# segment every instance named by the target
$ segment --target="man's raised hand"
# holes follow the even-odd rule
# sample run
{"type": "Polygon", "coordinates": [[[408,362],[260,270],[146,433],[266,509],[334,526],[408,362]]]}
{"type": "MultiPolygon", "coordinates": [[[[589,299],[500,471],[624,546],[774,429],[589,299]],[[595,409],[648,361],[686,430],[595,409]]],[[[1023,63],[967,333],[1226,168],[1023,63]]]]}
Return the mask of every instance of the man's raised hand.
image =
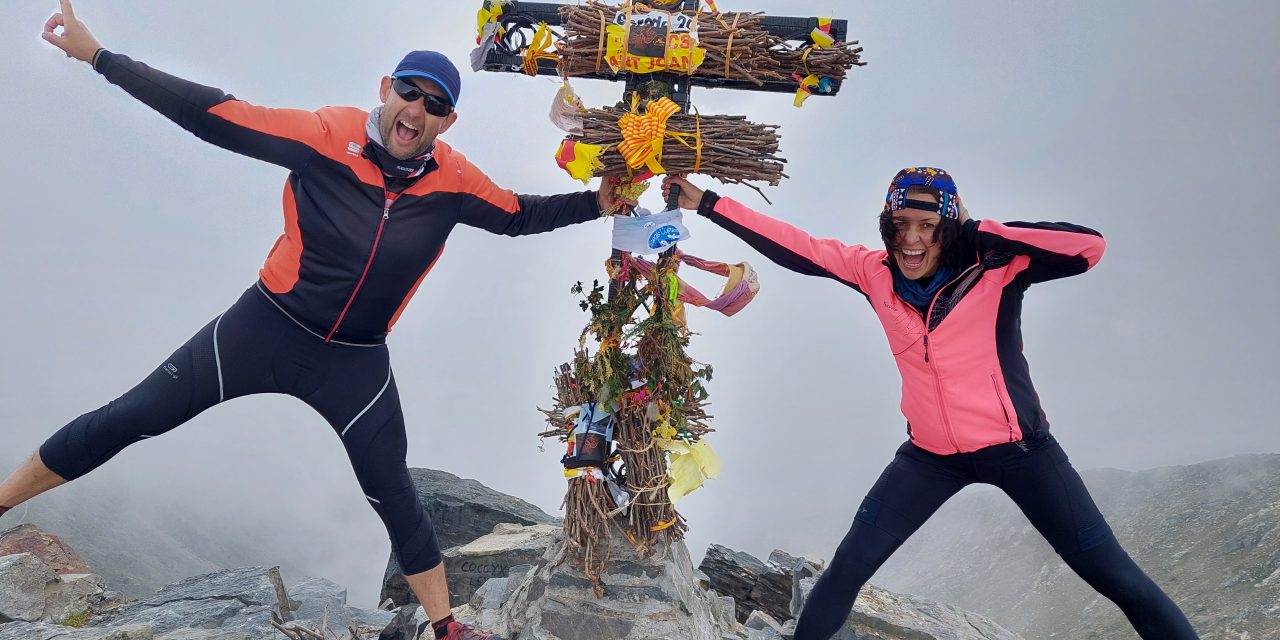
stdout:
{"type": "Polygon", "coordinates": [[[84,25],[75,16],[70,0],[60,0],[60,11],[52,15],[45,23],[42,38],[62,50],[67,56],[91,64],[95,53],[102,47],[99,43],[84,25]],[[62,32],[56,32],[60,27],[62,32]]]}

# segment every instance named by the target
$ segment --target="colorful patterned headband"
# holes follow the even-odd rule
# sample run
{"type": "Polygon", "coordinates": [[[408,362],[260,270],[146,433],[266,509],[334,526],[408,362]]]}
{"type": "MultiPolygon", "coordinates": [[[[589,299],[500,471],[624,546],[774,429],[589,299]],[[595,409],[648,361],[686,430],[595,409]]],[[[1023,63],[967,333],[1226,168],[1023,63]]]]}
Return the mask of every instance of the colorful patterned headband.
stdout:
{"type": "Polygon", "coordinates": [[[910,167],[902,170],[896,175],[890,185],[886,198],[884,212],[888,213],[907,208],[937,211],[943,218],[959,219],[958,195],[955,183],[951,176],[945,170],[928,167],[910,167]],[[941,196],[938,204],[912,199],[908,201],[906,194],[911,187],[927,187],[937,190],[941,196]]]}

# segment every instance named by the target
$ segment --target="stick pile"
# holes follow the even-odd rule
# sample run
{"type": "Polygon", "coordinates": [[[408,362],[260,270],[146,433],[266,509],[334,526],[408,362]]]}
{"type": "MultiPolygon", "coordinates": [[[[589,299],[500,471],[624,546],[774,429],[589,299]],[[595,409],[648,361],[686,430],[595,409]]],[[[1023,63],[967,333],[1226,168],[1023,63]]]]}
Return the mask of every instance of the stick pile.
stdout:
{"type": "MultiPolygon", "coordinates": [[[[742,116],[698,116],[679,112],[667,121],[667,131],[685,135],[685,144],[671,137],[665,138],[661,162],[667,173],[676,174],[700,173],[714,177],[725,183],[764,182],[775,187],[786,175],[783,170],[786,160],[778,155],[780,136],[777,125],[752,123],[742,116]],[[695,148],[699,136],[702,144],[701,155],[695,148]]],[[[616,147],[623,139],[617,120],[628,111],[620,107],[587,109],[583,116],[583,136],[571,136],[575,141],[608,147],[600,159],[604,166],[596,175],[632,175],[637,170],[629,169],[616,147]]]]}
{"type": "MultiPolygon", "coordinates": [[[[697,44],[706,50],[706,59],[693,75],[710,78],[724,78],[749,81],[761,86],[764,80],[787,80],[795,73],[844,80],[850,67],[866,65],[859,57],[863,49],[857,42],[837,42],[827,48],[814,48],[805,54],[806,45],[787,41],[764,30],[761,13],[730,12],[717,14],[698,14],[697,44]]],[[[560,9],[564,32],[559,51],[561,73],[570,77],[610,71],[608,64],[601,62],[600,48],[605,39],[602,30],[622,8],[593,0],[585,5],[563,5],[560,9]]],[[[646,5],[635,3],[633,11],[638,14],[651,11],[646,5]]]]}
{"type": "Polygon", "coordinates": [[[697,365],[686,353],[690,332],[677,317],[674,301],[665,293],[679,263],[669,256],[660,259],[654,276],[647,282],[623,264],[619,273],[611,273],[611,292],[607,299],[598,281],[588,293],[580,284],[573,290],[584,295],[581,306],[592,314],[582,340],[594,337],[600,344],[593,355],[584,348],[575,349],[573,361],[557,368],[552,375],[556,393],[552,410],[542,410],[549,427],[538,435],[566,442],[574,425],[565,417],[568,410],[591,401],[611,408],[616,422],[614,434],[615,454],[602,469],[630,496],[625,505],[617,504],[603,481],[584,476],[571,477],[565,500],[565,545],[567,560],[592,582],[598,597],[603,595],[602,577],[609,561],[610,527],[618,527],[641,555],[664,552],[669,544],[683,538],[688,525],[670,501],[667,456],[658,439],[696,442],[712,430],[706,410],[707,393],[703,384],[711,378],[710,367],[697,365]]]}

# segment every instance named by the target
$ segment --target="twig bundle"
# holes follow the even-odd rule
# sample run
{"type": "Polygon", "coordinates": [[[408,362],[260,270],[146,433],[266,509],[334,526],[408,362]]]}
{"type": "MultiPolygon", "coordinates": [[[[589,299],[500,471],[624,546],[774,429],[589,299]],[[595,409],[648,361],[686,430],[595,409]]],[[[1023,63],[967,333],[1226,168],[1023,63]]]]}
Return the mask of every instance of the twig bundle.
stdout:
{"type": "Polygon", "coordinates": [[[580,284],[573,291],[585,294],[580,306],[593,314],[582,340],[592,336],[601,344],[594,355],[582,348],[575,351],[574,360],[557,368],[552,377],[556,392],[554,408],[542,411],[550,427],[538,435],[567,441],[572,427],[565,415],[572,408],[591,401],[614,409],[616,456],[607,463],[607,471],[631,497],[623,510],[601,481],[582,476],[571,479],[565,501],[565,542],[567,559],[594,584],[597,595],[603,595],[601,579],[608,562],[611,526],[619,526],[638,551],[646,556],[666,550],[668,545],[683,538],[688,525],[670,501],[666,450],[659,446],[659,439],[695,442],[711,431],[705,407],[706,393],[703,383],[711,378],[710,367],[698,367],[686,353],[689,334],[667,292],[678,262],[668,255],[660,260],[652,279],[642,283],[636,271],[625,269],[611,275],[612,295],[606,298],[598,281],[588,293],[580,284]],[[613,462],[621,462],[621,470],[612,469],[613,462]]]}
{"type": "MultiPolygon", "coordinates": [[[[786,175],[783,171],[786,160],[778,155],[780,136],[777,125],[752,123],[742,116],[719,115],[701,116],[679,112],[667,121],[667,131],[682,136],[683,141],[669,136],[664,140],[661,163],[667,173],[678,174],[699,173],[714,177],[725,183],[763,182],[775,187],[786,175]],[[696,149],[700,140],[701,150],[696,149]]],[[[599,159],[605,166],[595,174],[606,176],[627,176],[638,172],[628,166],[616,147],[624,138],[617,120],[628,111],[621,107],[587,109],[583,114],[583,135],[570,137],[575,141],[607,147],[599,159]]]]}
{"type": "MultiPolygon", "coordinates": [[[[762,13],[730,12],[717,14],[698,14],[697,43],[707,51],[704,63],[692,72],[696,76],[745,80],[760,85],[766,80],[786,80],[796,73],[805,76],[811,74],[843,81],[851,67],[866,65],[859,59],[863,48],[856,42],[837,42],[828,47],[811,49],[806,55],[806,45],[793,43],[770,33],[762,27],[762,13]]],[[[608,65],[601,62],[601,46],[605,40],[603,30],[622,8],[593,0],[585,5],[563,5],[560,10],[565,35],[559,45],[561,75],[577,76],[610,71],[608,65]]],[[[648,12],[650,7],[636,2],[632,10],[637,13],[648,12]]]]}

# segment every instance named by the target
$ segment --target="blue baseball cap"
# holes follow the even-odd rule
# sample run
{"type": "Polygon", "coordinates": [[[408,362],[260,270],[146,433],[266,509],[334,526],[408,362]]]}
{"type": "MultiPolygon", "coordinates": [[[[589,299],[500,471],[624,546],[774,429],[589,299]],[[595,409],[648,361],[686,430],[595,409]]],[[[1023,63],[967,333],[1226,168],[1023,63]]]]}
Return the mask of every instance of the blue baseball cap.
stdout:
{"type": "Polygon", "coordinates": [[[393,78],[419,77],[428,79],[434,82],[444,90],[451,104],[456,107],[461,88],[461,82],[459,72],[453,63],[443,54],[433,51],[420,50],[408,53],[400,62],[392,75],[393,78]]]}

